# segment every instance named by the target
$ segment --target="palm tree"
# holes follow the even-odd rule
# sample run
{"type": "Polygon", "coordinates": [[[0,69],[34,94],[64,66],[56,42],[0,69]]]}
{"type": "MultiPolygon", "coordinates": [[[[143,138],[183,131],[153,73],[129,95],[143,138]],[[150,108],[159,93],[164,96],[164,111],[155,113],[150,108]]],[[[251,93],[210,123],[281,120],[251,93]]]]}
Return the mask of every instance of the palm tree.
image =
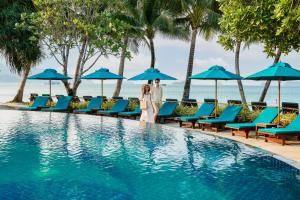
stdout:
{"type": "Polygon", "coordinates": [[[209,39],[219,30],[218,19],[220,15],[218,3],[216,0],[182,0],[177,3],[180,7],[181,13],[179,17],[176,19],[176,23],[185,25],[187,29],[191,31],[191,38],[189,56],[188,62],[185,82],[184,86],[183,97],[181,98],[189,98],[191,82],[189,78],[192,74],[193,70],[194,57],[197,35],[200,34],[207,40],[209,39]]]}
{"type": "MultiPolygon", "coordinates": [[[[120,8],[117,10],[122,10],[116,14],[116,18],[119,19],[124,22],[127,26],[127,30],[125,34],[124,33],[123,46],[121,51],[120,60],[118,74],[118,75],[123,76],[125,67],[125,61],[127,57],[128,52],[127,51],[129,50],[134,53],[138,53],[138,49],[141,43],[146,41],[143,35],[142,27],[141,26],[138,19],[134,18],[138,15],[137,5],[138,1],[134,0],[123,0],[125,1],[121,1],[117,4],[115,8],[120,8]]],[[[118,79],[117,82],[113,95],[114,96],[119,96],[121,90],[123,79],[118,79]]]]}
{"type": "Polygon", "coordinates": [[[188,39],[188,32],[180,26],[175,26],[173,22],[173,17],[170,11],[171,11],[174,3],[172,0],[139,0],[137,4],[137,11],[138,16],[136,16],[139,21],[144,33],[151,55],[151,62],[150,67],[154,69],[156,59],[155,52],[154,39],[157,33],[159,33],[170,38],[179,39],[188,39]]]}
{"type": "MultiPolygon", "coordinates": [[[[151,55],[151,62],[150,67],[154,69],[156,58],[155,53],[154,40],[156,33],[159,33],[170,38],[188,39],[188,31],[180,26],[175,26],[173,22],[173,16],[170,11],[172,7],[172,0],[126,0],[121,3],[122,10],[123,12],[119,13],[119,16],[122,21],[126,22],[129,27],[127,33],[124,37],[124,44],[121,54],[119,68],[119,75],[123,75],[124,71],[124,65],[126,57],[126,53],[129,45],[130,50],[137,54],[138,48],[142,42],[147,45],[150,51],[151,55]]],[[[121,90],[122,80],[118,80],[113,96],[118,96],[121,90]]]]}
{"type": "Polygon", "coordinates": [[[32,28],[32,26],[16,27],[16,24],[21,22],[21,15],[25,13],[32,13],[35,9],[32,0],[15,0],[17,1],[1,0],[0,13],[0,52],[5,58],[12,72],[15,72],[23,75],[21,83],[16,96],[12,101],[18,102],[22,102],[23,97],[23,93],[27,78],[31,67],[39,61],[42,55],[39,40],[33,38],[37,38],[37,36],[32,28]]]}

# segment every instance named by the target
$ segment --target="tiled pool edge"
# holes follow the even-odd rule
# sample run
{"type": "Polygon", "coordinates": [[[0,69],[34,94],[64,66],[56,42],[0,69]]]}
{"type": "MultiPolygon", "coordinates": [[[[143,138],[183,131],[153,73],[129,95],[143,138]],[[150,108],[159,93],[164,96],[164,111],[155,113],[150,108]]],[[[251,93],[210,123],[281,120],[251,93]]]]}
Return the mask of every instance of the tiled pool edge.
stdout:
{"type": "MultiPolygon", "coordinates": [[[[284,155],[284,151],[282,154],[277,152],[275,152],[263,146],[259,146],[248,141],[251,141],[251,139],[247,139],[240,136],[238,136],[230,137],[230,133],[229,131],[225,131],[216,133],[215,132],[203,131],[200,129],[195,129],[184,127],[179,127],[178,124],[174,123],[169,123],[171,124],[163,124],[167,126],[180,128],[191,131],[198,132],[209,135],[222,138],[241,143],[254,148],[257,148],[268,153],[269,154],[273,157],[290,165],[291,166],[296,168],[300,170],[300,156],[299,159],[295,159],[289,158],[289,156],[284,155]]],[[[273,146],[273,148],[280,148],[282,147],[280,144],[274,143],[266,143],[269,145],[273,146]]],[[[300,144],[294,148],[298,148],[300,153],[300,144]]],[[[257,140],[257,141],[265,143],[265,142],[261,140],[257,140]]],[[[288,145],[284,145],[283,147],[288,147],[288,145]]]]}

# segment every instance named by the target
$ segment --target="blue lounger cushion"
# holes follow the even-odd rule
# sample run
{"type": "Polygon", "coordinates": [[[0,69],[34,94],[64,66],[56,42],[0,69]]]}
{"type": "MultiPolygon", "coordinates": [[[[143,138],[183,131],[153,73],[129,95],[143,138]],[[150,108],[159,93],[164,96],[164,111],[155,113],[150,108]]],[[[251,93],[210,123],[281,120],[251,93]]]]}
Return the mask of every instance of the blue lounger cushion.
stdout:
{"type": "Polygon", "coordinates": [[[259,129],[259,132],[263,133],[267,133],[275,135],[284,134],[300,133],[300,115],[299,115],[285,128],[271,128],[259,129]]]}
{"type": "Polygon", "coordinates": [[[114,106],[113,106],[111,110],[104,110],[98,111],[98,114],[105,114],[109,115],[114,114],[118,114],[120,112],[124,112],[126,110],[129,103],[129,102],[130,101],[121,99],[119,100],[118,100],[114,106]]]}
{"type": "Polygon", "coordinates": [[[242,110],[242,106],[239,106],[233,105],[231,106],[227,106],[218,118],[214,119],[198,120],[199,123],[214,124],[223,123],[227,123],[234,122],[236,118],[241,111],[242,110]]]}
{"type": "Polygon", "coordinates": [[[265,108],[252,123],[242,123],[226,124],[226,127],[230,128],[241,129],[254,129],[258,123],[272,123],[277,116],[278,114],[278,108],[274,107],[276,108],[265,108]]]}
{"type": "Polygon", "coordinates": [[[45,96],[40,96],[36,97],[33,103],[30,107],[20,108],[18,109],[20,110],[29,111],[33,111],[38,110],[42,107],[45,107],[47,104],[49,100],[49,97],[45,96]]]}
{"type": "Polygon", "coordinates": [[[175,101],[171,101],[169,102],[165,102],[160,109],[158,113],[158,116],[156,116],[162,118],[165,117],[169,117],[173,116],[174,113],[178,104],[179,103],[175,101]]]}
{"type": "Polygon", "coordinates": [[[201,106],[195,114],[196,115],[190,116],[185,116],[177,117],[176,119],[180,121],[184,121],[188,122],[191,121],[195,121],[202,117],[209,116],[212,114],[215,108],[215,105],[210,103],[205,103],[201,105],[201,106]]]}
{"type": "Polygon", "coordinates": [[[47,108],[43,108],[42,111],[67,111],[70,105],[72,100],[72,96],[63,96],[59,98],[57,103],[56,103],[55,107],[47,108]]]}
{"type": "Polygon", "coordinates": [[[120,112],[119,115],[129,116],[133,116],[140,115],[142,111],[141,110],[139,106],[134,109],[136,110],[125,112],[120,112]]]}
{"type": "Polygon", "coordinates": [[[80,109],[74,110],[74,113],[86,113],[94,111],[92,110],[100,109],[102,107],[103,99],[102,97],[95,97],[91,99],[88,104],[87,108],[83,109],[80,109]]]}

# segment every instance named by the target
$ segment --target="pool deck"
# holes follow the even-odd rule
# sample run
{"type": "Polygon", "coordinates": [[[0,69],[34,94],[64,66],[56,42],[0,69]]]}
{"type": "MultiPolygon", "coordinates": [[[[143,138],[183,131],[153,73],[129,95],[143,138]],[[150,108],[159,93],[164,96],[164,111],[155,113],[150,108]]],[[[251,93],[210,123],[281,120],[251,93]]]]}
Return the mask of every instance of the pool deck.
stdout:
{"type": "MultiPolygon", "coordinates": [[[[206,134],[224,138],[228,139],[242,143],[265,150],[278,159],[282,160],[299,169],[300,169],[300,141],[288,141],[288,143],[287,144],[283,146],[280,144],[272,142],[265,142],[263,138],[254,139],[256,138],[252,137],[247,138],[240,136],[232,136],[230,132],[231,131],[224,131],[216,133],[214,132],[206,131],[202,131],[202,130],[198,128],[194,129],[185,127],[181,127],[184,129],[188,129],[188,130],[201,132],[206,134]]],[[[1,108],[8,109],[16,109],[22,107],[24,107],[24,104],[20,103],[0,103],[0,110],[1,108]]],[[[179,128],[179,125],[176,123],[167,123],[163,125],[179,128]]]]}
{"type": "MultiPolygon", "coordinates": [[[[247,139],[245,137],[239,136],[232,136],[230,131],[224,131],[216,133],[215,132],[205,131],[200,130],[202,129],[197,128],[195,129],[183,127],[184,129],[188,129],[188,130],[201,132],[206,134],[224,138],[232,140],[243,143],[247,145],[248,145],[262,149],[268,152],[278,159],[282,160],[299,169],[300,169],[300,141],[287,141],[287,144],[283,146],[280,144],[272,142],[265,142],[263,138],[260,138],[256,139],[252,136],[247,139]]],[[[165,125],[168,125],[166,126],[179,127],[177,123],[170,123],[165,125]]],[[[254,131],[253,134],[254,136],[254,131]]]]}

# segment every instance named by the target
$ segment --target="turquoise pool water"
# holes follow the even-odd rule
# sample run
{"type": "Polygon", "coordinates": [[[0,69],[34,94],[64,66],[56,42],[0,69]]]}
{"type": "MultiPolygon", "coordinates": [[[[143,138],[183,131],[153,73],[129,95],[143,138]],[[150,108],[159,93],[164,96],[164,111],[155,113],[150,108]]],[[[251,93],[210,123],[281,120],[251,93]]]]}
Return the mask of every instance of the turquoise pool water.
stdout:
{"type": "Polygon", "coordinates": [[[300,198],[300,171],[270,156],[266,153],[232,141],[213,137],[197,132],[191,132],[165,126],[144,126],[135,121],[120,119],[81,115],[70,115],[55,113],[27,112],[0,110],[0,199],[10,200],[27,199],[53,199],[57,200],[72,199],[114,199],[127,200],[131,199],[142,200],[158,199],[163,200],[172,199],[231,200],[236,199],[295,200],[300,198]]]}

